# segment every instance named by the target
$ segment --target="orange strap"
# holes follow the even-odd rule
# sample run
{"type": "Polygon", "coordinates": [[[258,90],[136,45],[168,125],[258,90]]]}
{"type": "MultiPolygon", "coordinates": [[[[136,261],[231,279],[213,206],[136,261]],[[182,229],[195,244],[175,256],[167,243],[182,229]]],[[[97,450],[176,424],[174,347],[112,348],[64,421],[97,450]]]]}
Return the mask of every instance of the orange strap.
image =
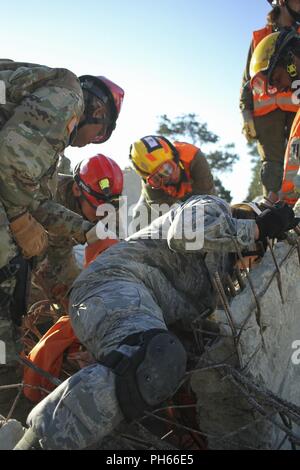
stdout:
{"type": "MultiPolygon", "coordinates": [[[[63,355],[66,350],[70,348],[70,352],[75,352],[79,350],[80,344],[73,331],[69,316],[64,316],[59,319],[56,324],[52,326],[32,350],[28,356],[31,361],[39,367],[54,376],[58,378],[60,375],[63,359],[63,355]]],[[[25,384],[30,385],[29,387],[24,387],[24,395],[30,400],[34,402],[40,401],[46,394],[40,390],[30,387],[42,387],[47,390],[52,391],[55,387],[48,380],[37,373],[29,367],[25,367],[23,379],[25,384]]]]}
{"type": "Polygon", "coordinates": [[[105,240],[99,240],[93,244],[89,245],[85,248],[85,256],[84,267],[86,268],[104,251],[110,247],[118,243],[120,241],[116,239],[107,239],[105,240]]]}

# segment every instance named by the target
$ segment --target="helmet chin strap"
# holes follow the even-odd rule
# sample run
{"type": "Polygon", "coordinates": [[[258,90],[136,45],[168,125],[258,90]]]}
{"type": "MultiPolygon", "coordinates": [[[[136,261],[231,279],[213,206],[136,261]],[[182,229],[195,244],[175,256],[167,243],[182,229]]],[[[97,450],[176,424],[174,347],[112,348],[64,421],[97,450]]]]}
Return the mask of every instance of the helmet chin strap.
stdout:
{"type": "Polygon", "coordinates": [[[300,23],[300,12],[298,12],[292,9],[291,8],[288,3],[288,1],[285,2],[285,7],[286,7],[290,15],[295,21],[296,23],[300,23]]]}

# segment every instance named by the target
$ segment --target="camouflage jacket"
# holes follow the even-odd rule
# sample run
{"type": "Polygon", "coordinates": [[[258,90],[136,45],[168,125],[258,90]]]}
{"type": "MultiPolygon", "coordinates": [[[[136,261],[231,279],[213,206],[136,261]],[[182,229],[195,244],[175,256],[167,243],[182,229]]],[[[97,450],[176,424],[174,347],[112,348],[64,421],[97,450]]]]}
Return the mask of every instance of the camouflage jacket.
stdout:
{"type": "Polygon", "coordinates": [[[73,177],[69,175],[56,174],[57,178],[54,200],[50,199],[42,203],[39,207],[33,214],[34,216],[49,232],[56,244],[64,244],[64,240],[68,239],[69,241],[74,239],[74,244],[85,243],[85,233],[94,226],[94,224],[85,219],[77,200],[73,195],[72,188],[74,181],[73,177]]]}
{"type": "Polygon", "coordinates": [[[72,189],[74,182],[73,176],[64,174],[58,174],[58,180],[57,189],[55,197],[55,201],[60,204],[77,214],[83,216],[80,205],[79,205],[78,200],[74,195],[72,189]]]}
{"type": "Polygon", "coordinates": [[[2,169],[0,176],[0,198],[6,209],[9,220],[27,210],[34,212],[43,202],[52,198],[55,187],[55,172],[59,157],[69,143],[70,135],[73,129],[79,121],[84,109],[83,95],[78,79],[73,73],[65,69],[55,69],[40,65],[1,60],[0,65],[0,80],[5,83],[6,93],[6,103],[0,106],[0,146],[2,169]]]}
{"type": "Polygon", "coordinates": [[[256,222],[252,220],[239,220],[232,218],[230,206],[219,198],[212,196],[195,196],[183,204],[179,205],[168,213],[154,221],[151,225],[101,254],[94,263],[79,276],[73,285],[73,289],[97,292],[97,285],[102,282],[108,282],[117,279],[124,279],[145,284],[153,295],[167,318],[174,316],[172,321],[176,321],[176,312],[183,311],[179,306],[185,306],[183,310],[193,312],[189,305],[194,306],[196,312],[213,311],[216,304],[216,297],[211,282],[211,277],[218,271],[222,279],[232,268],[232,262],[229,255],[237,252],[237,246],[242,250],[254,246],[256,222]]]}

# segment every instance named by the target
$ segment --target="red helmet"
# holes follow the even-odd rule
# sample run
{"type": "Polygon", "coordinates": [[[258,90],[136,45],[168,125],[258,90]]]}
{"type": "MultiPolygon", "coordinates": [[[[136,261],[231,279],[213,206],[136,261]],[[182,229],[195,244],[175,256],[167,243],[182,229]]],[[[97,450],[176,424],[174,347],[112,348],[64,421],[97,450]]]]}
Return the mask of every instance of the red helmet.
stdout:
{"type": "Polygon", "coordinates": [[[97,76],[86,75],[79,77],[82,89],[87,91],[105,104],[109,103],[110,115],[104,118],[94,118],[90,116],[86,116],[86,120],[81,123],[79,127],[81,127],[86,124],[106,124],[106,130],[104,134],[96,138],[93,143],[102,143],[108,140],[116,126],[116,122],[120,113],[124,97],[124,90],[116,84],[103,76],[97,76]]]}
{"type": "Polygon", "coordinates": [[[101,154],[100,154],[84,160],[75,168],[74,175],[74,179],[81,191],[82,196],[95,208],[104,203],[112,203],[122,195],[123,187],[123,172],[117,163],[113,160],[101,154]]]}

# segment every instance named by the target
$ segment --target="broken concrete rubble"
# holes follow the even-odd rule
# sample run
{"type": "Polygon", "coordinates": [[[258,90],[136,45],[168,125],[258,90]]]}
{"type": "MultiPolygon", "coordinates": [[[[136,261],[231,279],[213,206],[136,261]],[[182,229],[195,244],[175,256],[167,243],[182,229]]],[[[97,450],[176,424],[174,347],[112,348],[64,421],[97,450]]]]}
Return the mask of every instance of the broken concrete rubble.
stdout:
{"type": "Polygon", "coordinates": [[[221,325],[221,332],[228,337],[221,337],[202,357],[199,367],[205,369],[192,375],[192,387],[198,398],[198,413],[201,429],[208,437],[209,449],[276,449],[280,447],[287,449],[297,446],[295,441],[291,446],[290,438],[285,439],[285,429],[290,430],[293,442],[294,433],[300,445],[300,417],[295,415],[294,426],[290,415],[286,418],[276,412],[276,407],[269,406],[269,401],[251,387],[237,384],[228,367],[208,368],[213,365],[228,364],[238,368],[253,384],[270,391],[294,405],[300,405],[300,365],[293,364],[292,359],[293,351],[292,346],[295,341],[300,340],[299,308],[300,304],[300,267],[297,249],[285,243],[278,243],[274,251],[280,270],[284,303],[282,302],[279,286],[279,276],[270,251],[259,266],[253,269],[251,276],[257,300],[248,284],[245,290],[232,300],[230,307],[232,318],[239,337],[238,346],[241,364],[238,363],[238,356],[233,339],[232,330],[224,310],[219,309],[214,315],[214,319],[221,325]],[[258,300],[260,308],[256,305],[258,300]]]}

